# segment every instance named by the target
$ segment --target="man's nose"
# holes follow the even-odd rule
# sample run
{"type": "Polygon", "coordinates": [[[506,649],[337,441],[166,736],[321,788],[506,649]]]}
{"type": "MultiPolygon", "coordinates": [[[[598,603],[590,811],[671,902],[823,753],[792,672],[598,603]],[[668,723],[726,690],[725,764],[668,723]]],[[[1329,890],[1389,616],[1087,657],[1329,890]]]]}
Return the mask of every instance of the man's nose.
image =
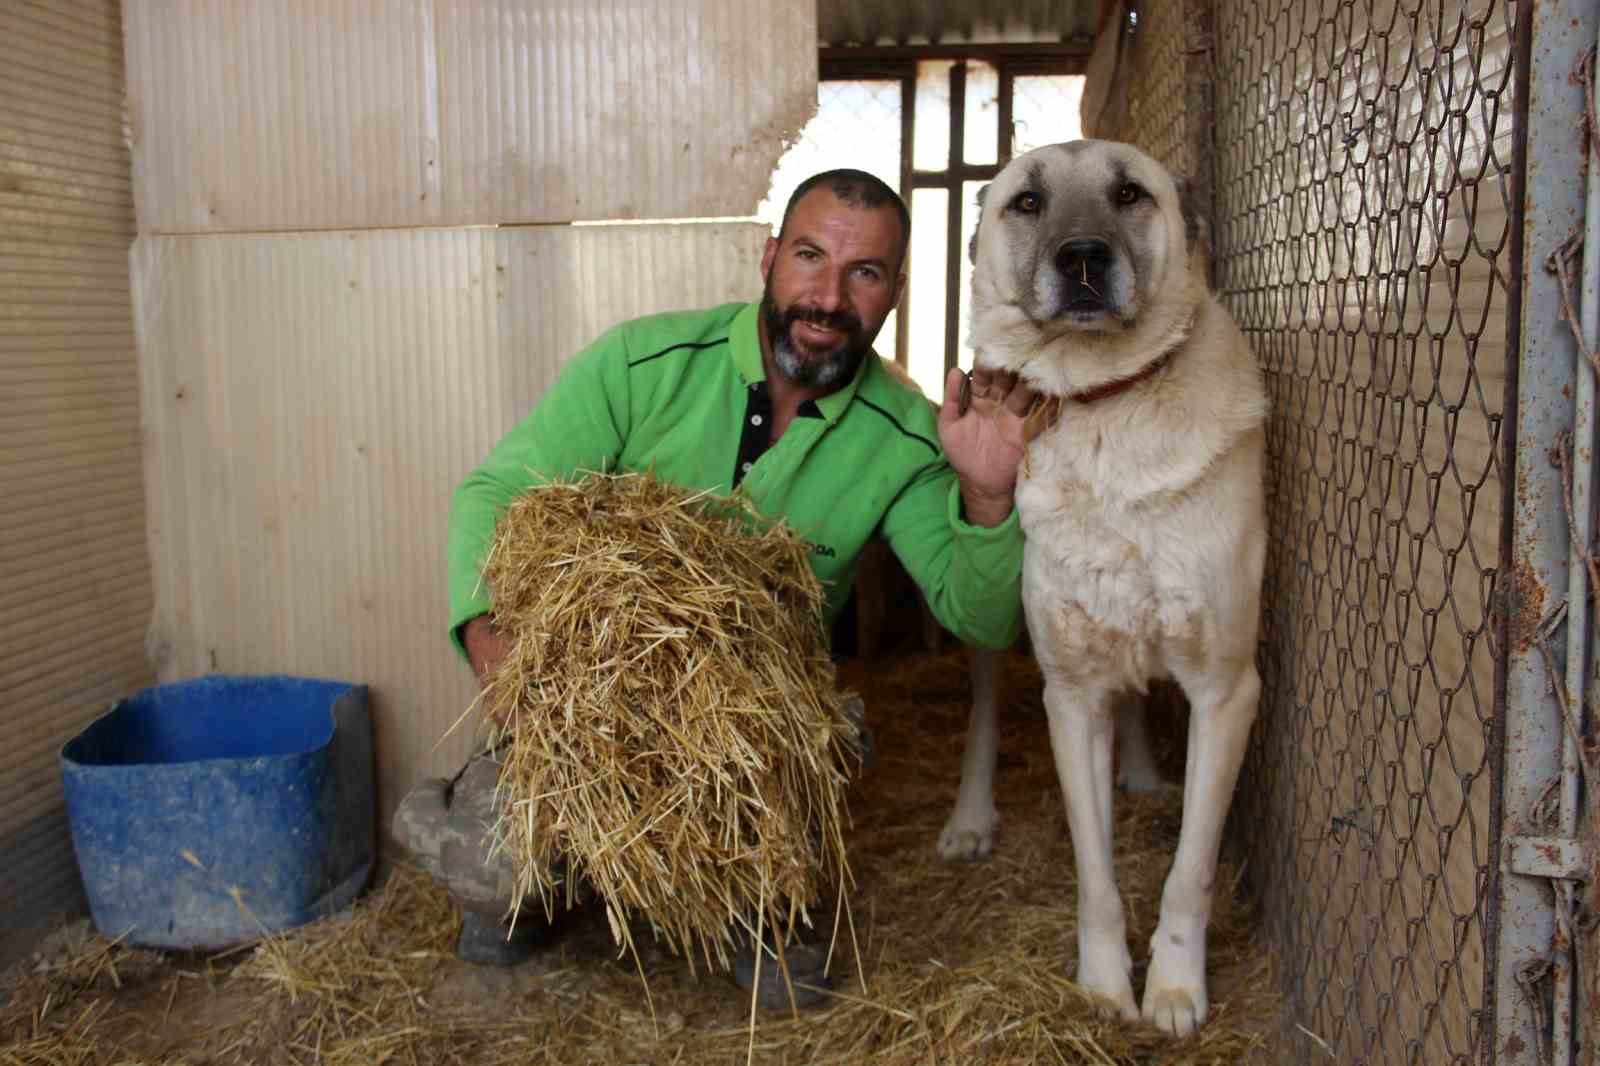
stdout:
{"type": "Polygon", "coordinates": [[[847,272],[843,270],[828,269],[823,272],[816,287],[816,305],[822,310],[832,312],[845,307],[849,300],[847,285],[847,272]]]}

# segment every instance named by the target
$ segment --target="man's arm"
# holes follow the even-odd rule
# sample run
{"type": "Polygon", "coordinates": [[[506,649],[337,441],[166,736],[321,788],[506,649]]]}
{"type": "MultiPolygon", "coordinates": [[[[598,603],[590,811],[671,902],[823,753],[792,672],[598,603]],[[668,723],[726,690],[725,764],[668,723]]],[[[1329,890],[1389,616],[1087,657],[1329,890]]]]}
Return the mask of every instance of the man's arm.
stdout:
{"type": "Polygon", "coordinates": [[[942,625],[961,640],[983,647],[1004,648],[1015,642],[1023,626],[1020,595],[1023,536],[1014,508],[998,525],[983,527],[967,520],[959,483],[947,463],[941,460],[930,464],[905,488],[885,515],[880,529],[899,560],[922,591],[929,606],[942,625]]]}
{"type": "Polygon", "coordinates": [[[930,463],[901,493],[883,519],[882,530],[892,549],[922,590],[939,622],[962,640],[985,647],[1005,647],[1017,640],[1023,625],[1020,596],[1023,537],[1014,506],[1014,488],[1022,451],[1023,422],[1033,395],[1010,376],[975,371],[966,412],[961,410],[962,374],[957,369],[948,377],[945,402],[939,413],[939,433],[948,459],[930,463]]]}
{"type": "Polygon", "coordinates": [[[490,598],[480,573],[497,523],[511,501],[538,483],[575,477],[583,472],[615,469],[630,428],[631,416],[626,345],[621,328],[608,332],[566,365],[527,418],[508,433],[454,491],[449,515],[447,554],[451,637],[483,680],[484,674],[467,641],[466,625],[490,611],[490,598]]]}
{"type": "Polygon", "coordinates": [[[505,657],[507,650],[503,639],[489,614],[481,614],[471,619],[459,628],[460,640],[466,656],[473,669],[481,688],[487,687],[494,677],[505,657]]]}

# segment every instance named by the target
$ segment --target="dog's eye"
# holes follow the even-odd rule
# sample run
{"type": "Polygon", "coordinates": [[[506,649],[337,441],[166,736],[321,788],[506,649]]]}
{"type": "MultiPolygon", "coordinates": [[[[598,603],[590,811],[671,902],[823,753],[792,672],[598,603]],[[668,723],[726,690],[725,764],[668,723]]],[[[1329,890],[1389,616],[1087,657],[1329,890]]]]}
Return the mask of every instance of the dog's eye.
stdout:
{"type": "Polygon", "coordinates": [[[1033,192],[1025,191],[1016,195],[1009,203],[1008,209],[1021,214],[1030,215],[1038,214],[1042,206],[1041,196],[1033,192]]]}
{"type": "Polygon", "coordinates": [[[1133,204],[1148,195],[1144,189],[1136,183],[1129,182],[1123,184],[1117,191],[1116,198],[1118,203],[1125,206],[1133,204]]]}

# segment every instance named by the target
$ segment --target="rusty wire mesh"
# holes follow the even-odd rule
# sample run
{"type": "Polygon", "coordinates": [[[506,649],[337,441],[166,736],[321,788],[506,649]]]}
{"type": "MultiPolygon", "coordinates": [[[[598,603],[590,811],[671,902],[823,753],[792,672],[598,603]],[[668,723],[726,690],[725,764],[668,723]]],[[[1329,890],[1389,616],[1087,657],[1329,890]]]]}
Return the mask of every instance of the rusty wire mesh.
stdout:
{"type": "Polygon", "coordinates": [[[1184,8],[1192,5],[1193,0],[1174,3],[1137,5],[1135,43],[1131,53],[1130,87],[1122,129],[1101,134],[1134,143],[1179,173],[1190,174],[1198,170],[1198,162],[1187,156],[1184,8]]]}
{"type": "Polygon", "coordinates": [[[1506,346],[1516,5],[1505,0],[1218,0],[1215,16],[1216,269],[1219,289],[1265,366],[1272,403],[1269,431],[1269,540],[1262,637],[1263,701],[1235,811],[1285,971],[1285,1046],[1316,1062],[1475,1063],[1486,1040],[1493,776],[1489,746],[1496,670],[1493,605],[1503,573],[1500,546],[1505,476],[1499,445],[1512,362],[1506,346]]]}
{"type": "Polygon", "coordinates": [[[1211,203],[1214,167],[1211,11],[1210,0],[1173,0],[1169,2],[1133,4],[1132,44],[1116,76],[1125,80],[1125,104],[1119,113],[1112,107],[1098,123],[1093,136],[1135,144],[1187,181],[1192,201],[1205,209],[1211,203]]]}

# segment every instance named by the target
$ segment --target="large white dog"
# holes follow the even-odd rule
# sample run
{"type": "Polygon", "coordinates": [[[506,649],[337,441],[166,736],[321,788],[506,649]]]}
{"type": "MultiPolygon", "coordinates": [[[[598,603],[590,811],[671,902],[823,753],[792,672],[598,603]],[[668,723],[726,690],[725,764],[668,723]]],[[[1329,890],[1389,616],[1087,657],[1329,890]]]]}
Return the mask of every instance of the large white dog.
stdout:
{"type": "MultiPolygon", "coordinates": [[[[1266,400],[1260,371],[1241,333],[1207,286],[1205,243],[1182,189],[1166,169],[1130,145],[1081,140],[1036,150],[1011,161],[985,190],[973,254],[971,342],[981,363],[1013,370],[1044,396],[1016,494],[1025,534],[1024,601],[1032,646],[1043,673],[1051,742],[1065,803],[1078,874],[1078,981],[1130,1019],[1138,1017],[1122,906],[1112,868],[1113,735],[1121,738],[1123,766],[1136,786],[1154,780],[1137,706],[1124,695],[1144,692],[1151,678],[1173,677],[1191,702],[1181,835],[1164,891],[1142,1002],[1143,1017],[1175,1035],[1191,1033],[1207,1016],[1206,940],[1221,833],[1259,697],[1255,658],[1264,545],[1263,453],[1266,400]]],[[[947,858],[987,853],[994,834],[994,660],[979,655],[961,798],[939,845],[947,858]]]]}

